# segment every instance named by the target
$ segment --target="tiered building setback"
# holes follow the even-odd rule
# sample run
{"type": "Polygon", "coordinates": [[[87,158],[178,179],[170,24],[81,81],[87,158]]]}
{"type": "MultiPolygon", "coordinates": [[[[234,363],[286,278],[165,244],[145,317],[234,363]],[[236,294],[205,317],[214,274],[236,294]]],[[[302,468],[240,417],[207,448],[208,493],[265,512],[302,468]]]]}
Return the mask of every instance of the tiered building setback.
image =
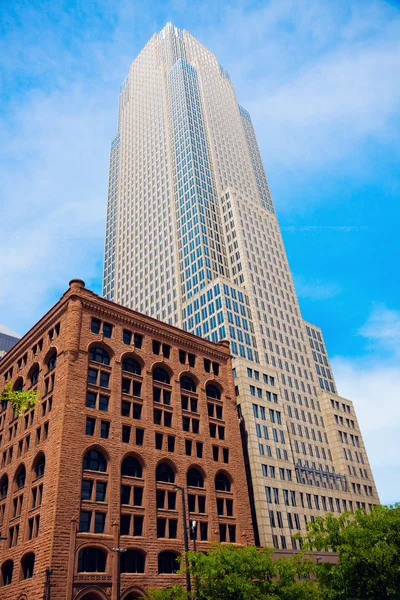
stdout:
{"type": "Polygon", "coordinates": [[[112,141],[103,287],[105,297],[215,342],[227,339],[232,350],[237,399],[241,416],[257,543],[283,549],[297,547],[293,534],[305,530],[307,521],[319,515],[378,504],[379,499],[351,401],[339,397],[320,328],[303,321],[250,114],[238,104],[231,78],[212,53],[187,32],[168,24],[159,34],[155,34],[133,62],[121,89],[117,135],[112,141]]]}
{"type": "Polygon", "coordinates": [[[216,344],[113,303],[88,291],[81,280],[74,280],[59,302],[0,361],[0,390],[11,380],[15,390],[39,390],[40,398],[36,408],[18,418],[6,401],[0,407],[0,535],[6,539],[0,542],[0,599],[8,600],[133,600],[144,597],[147,587],[184,583],[183,576],[175,574],[179,554],[184,550],[185,522],[188,526],[189,548],[205,551],[216,541],[245,545],[254,543],[229,346],[224,340],[216,344]],[[121,547],[121,595],[117,593],[118,554],[112,550],[121,547]],[[187,514],[184,520],[183,499],[187,514]]]}

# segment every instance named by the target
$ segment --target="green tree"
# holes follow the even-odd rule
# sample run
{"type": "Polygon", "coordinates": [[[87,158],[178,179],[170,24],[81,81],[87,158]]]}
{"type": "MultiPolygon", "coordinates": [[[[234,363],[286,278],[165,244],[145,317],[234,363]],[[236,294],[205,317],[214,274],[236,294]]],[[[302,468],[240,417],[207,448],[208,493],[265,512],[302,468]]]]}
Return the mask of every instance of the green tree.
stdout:
{"type": "Polygon", "coordinates": [[[19,391],[13,390],[13,382],[9,382],[0,394],[0,402],[6,401],[10,403],[12,407],[14,413],[21,417],[25,411],[30,410],[35,407],[38,401],[39,396],[39,392],[37,390],[23,391],[19,391]]]}
{"type": "MultiPolygon", "coordinates": [[[[308,578],[314,566],[302,557],[295,557],[288,559],[272,560],[273,549],[266,548],[261,551],[254,547],[223,546],[216,545],[207,554],[190,552],[188,556],[194,590],[191,596],[200,600],[315,600],[319,599],[317,584],[308,578]]],[[[179,586],[165,590],[154,590],[151,596],[152,600],[180,600],[185,597],[185,589],[179,586]]]]}
{"type": "Polygon", "coordinates": [[[324,518],[316,518],[314,522],[310,523],[308,533],[305,538],[305,548],[321,550],[328,549],[339,553],[339,560],[337,564],[320,563],[317,567],[317,575],[322,597],[326,600],[400,600],[400,504],[391,507],[375,506],[369,514],[360,509],[354,514],[346,513],[336,518],[330,513],[324,518]]]}

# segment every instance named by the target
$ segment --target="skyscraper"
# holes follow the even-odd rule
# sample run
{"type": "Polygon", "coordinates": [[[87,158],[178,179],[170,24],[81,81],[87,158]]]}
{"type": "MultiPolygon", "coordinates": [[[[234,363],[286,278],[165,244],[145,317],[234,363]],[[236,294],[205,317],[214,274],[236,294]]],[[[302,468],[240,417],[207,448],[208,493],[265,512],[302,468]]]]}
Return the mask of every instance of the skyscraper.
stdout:
{"type": "Polygon", "coordinates": [[[159,34],[155,34],[133,62],[120,90],[118,132],[112,143],[111,153],[103,291],[105,297],[213,341],[230,340],[239,412],[241,416],[256,537],[261,544],[285,548],[297,547],[292,534],[305,529],[307,520],[331,510],[335,513],[380,503],[352,403],[339,397],[320,328],[303,321],[250,114],[238,104],[231,78],[212,53],[187,32],[168,24],[159,34]]]}

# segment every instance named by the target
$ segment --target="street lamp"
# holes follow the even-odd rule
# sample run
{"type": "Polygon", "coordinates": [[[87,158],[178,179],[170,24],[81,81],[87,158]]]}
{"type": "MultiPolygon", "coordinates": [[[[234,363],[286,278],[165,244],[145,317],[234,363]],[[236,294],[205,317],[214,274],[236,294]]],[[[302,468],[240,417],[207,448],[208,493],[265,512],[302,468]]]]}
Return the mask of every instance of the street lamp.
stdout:
{"type": "Polygon", "coordinates": [[[191,523],[191,530],[193,537],[193,542],[194,552],[196,552],[197,551],[196,546],[196,536],[197,522],[196,520],[192,520],[191,523]]]}
{"type": "Polygon", "coordinates": [[[172,484],[175,488],[181,491],[182,505],[183,518],[184,540],[185,556],[186,578],[186,587],[188,595],[191,591],[191,585],[189,569],[189,561],[188,557],[189,547],[189,542],[188,529],[186,508],[185,495],[185,488],[176,484],[172,484]]]}
{"type": "Polygon", "coordinates": [[[118,548],[112,548],[111,551],[117,553],[117,595],[116,593],[117,599],[115,600],[120,600],[120,556],[121,554],[126,552],[128,550],[124,548],[116,547],[118,548]]]}

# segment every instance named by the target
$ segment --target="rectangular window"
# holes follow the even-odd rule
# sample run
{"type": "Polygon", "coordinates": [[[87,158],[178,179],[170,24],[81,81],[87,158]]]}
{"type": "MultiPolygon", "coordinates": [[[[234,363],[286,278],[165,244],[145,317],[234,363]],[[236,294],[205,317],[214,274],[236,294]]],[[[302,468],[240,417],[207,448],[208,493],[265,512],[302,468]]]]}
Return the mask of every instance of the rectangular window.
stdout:
{"type": "Polygon", "coordinates": [[[99,319],[93,318],[92,317],[91,324],[91,331],[96,334],[97,334],[100,332],[101,322],[99,319]]]}
{"type": "Polygon", "coordinates": [[[106,495],[107,483],[105,482],[96,481],[96,502],[105,502],[106,498],[106,495]]]}
{"type": "Polygon", "coordinates": [[[105,421],[101,421],[100,433],[100,437],[103,438],[107,439],[109,437],[110,423],[111,422],[105,421]]]}
{"type": "Polygon", "coordinates": [[[95,423],[96,421],[94,418],[88,417],[86,419],[86,427],[85,431],[86,435],[94,436],[95,427],[95,423]]]}

